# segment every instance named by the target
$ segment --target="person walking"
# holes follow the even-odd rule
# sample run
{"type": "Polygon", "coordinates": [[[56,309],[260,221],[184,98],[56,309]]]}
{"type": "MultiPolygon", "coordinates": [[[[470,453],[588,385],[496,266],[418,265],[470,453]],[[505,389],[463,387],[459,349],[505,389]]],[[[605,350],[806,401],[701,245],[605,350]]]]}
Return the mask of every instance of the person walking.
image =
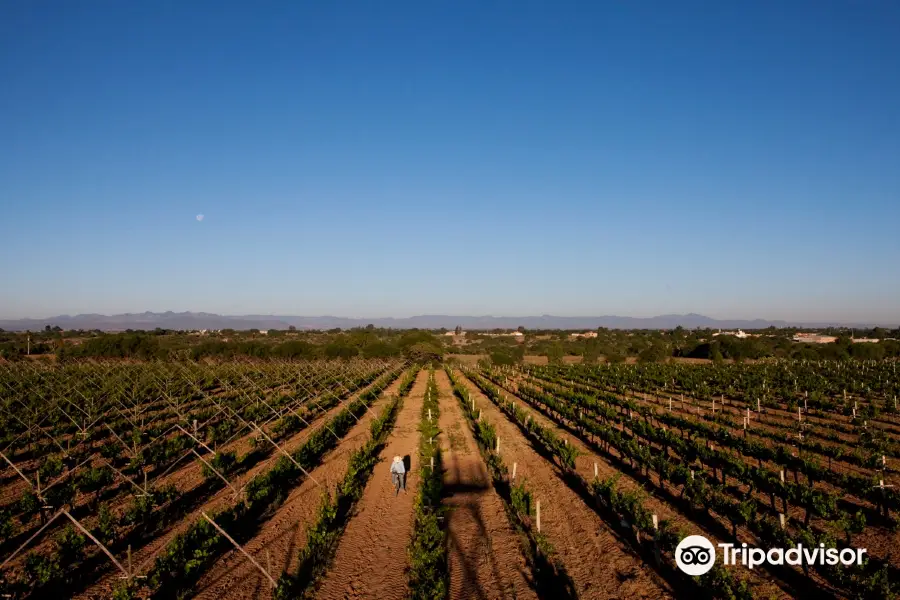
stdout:
{"type": "Polygon", "coordinates": [[[395,490],[395,496],[398,495],[401,489],[406,492],[405,484],[406,476],[406,471],[404,463],[400,456],[394,456],[390,471],[392,480],[395,490]]]}

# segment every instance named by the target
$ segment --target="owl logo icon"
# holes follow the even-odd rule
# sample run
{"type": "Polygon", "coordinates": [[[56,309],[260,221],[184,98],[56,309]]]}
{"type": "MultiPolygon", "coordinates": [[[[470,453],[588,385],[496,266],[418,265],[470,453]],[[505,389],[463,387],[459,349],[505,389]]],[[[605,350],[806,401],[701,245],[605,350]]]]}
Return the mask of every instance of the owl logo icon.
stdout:
{"type": "Polygon", "coordinates": [[[712,568],[715,563],[715,549],[713,545],[709,540],[702,536],[696,535],[686,536],[676,547],[675,554],[676,564],[682,572],[692,576],[699,576],[705,574],[712,568]]]}

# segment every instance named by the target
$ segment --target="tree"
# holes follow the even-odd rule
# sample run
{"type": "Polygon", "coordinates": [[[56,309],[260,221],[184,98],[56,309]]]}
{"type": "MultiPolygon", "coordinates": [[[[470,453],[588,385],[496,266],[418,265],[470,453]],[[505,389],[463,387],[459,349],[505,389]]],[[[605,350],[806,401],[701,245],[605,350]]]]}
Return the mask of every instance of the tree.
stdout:
{"type": "Polygon", "coordinates": [[[512,355],[513,359],[516,364],[520,364],[524,363],[525,349],[524,345],[519,345],[512,349],[512,355]]]}
{"type": "Polygon", "coordinates": [[[560,344],[554,344],[547,349],[546,354],[549,364],[561,364],[564,354],[564,350],[560,344]]]}
{"type": "Polygon", "coordinates": [[[455,335],[460,335],[462,332],[462,327],[459,325],[457,325],[455,329],[455,335]]]}
{"type": "Polygon", "coordinates": [[[297,330],[295,325],[290,325],[287,331],[294,332],[297,330]]]}
{"type": "Polygon", "coordinates": [[[663,362],[669,355],[664,345],[658,343],[654,343],[639,353],[638,361],[643,363],[656,362],[663,362]]]}
{"type": "Polygon", "coordinates": [[[603,353],[606,362],[614,364],[624,363],[626,359],[626,355],[617,348],[609,345],[603,353]]]}
{"type": "Polygon", "coordinates": [[[271,356],[283,358],[305,358],[310,359],[315,357],[317,353],[317,347],[312,344],[299,340],[292,340],[280,344],[271,349],[271,356]]]}
{"type": "Polygon", "coordinates": [[[596,364],[600,355],[599,345],[596,339],[591,339],[587,341],[583,354],[583,364],[596,364]]]}
{"type": "Polygon", "coordinates": [[[517,332],[522,333],[524,334],[526,330],[525,330],[524,326],[521,326],[521,325],[517,327],[517,332]]]}
{"type": "Polygon", "coordinates": [[[400,355],[401,353],[399,348],[393,345],[380,341],[365,345],[361,351],[364,358],[386,358],[400,355]]]}
{"type": "Polygon", "coordinates": [[[490,353],[490,361],[493,365],[502,366],[509,366],[515,364],[515,358],[509,353],[503,350],[496,350],[490,353]]]}
{"type": "Polygon", "coordinates": [[[325,346],[324,353],[327,358],[340,358],[347,359],[352,358],[358,355],[358,349],[354,346],[349,345],[342,341],[339,340],[325,346]]]}
{"type": "Polygon", "coordinates": [[[420,342],[408,347],[404,351],[405,356],[417,362],[439,362],[443,360],[443,350],[437,345],[432,343],[420,342]]]}

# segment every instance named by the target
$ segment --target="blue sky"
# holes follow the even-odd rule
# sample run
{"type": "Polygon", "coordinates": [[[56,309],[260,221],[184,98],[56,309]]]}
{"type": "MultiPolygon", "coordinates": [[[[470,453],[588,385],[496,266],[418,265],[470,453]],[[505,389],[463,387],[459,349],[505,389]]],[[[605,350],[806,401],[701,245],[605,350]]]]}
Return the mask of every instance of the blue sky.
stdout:
{"type": "Polygon", "coordinates": [[[695,312],[717,317],[900,322],[900,4],[892,0],[704,2],[393,1],[389,2],[49,2],[0,2],[0,232],[5,258],[0,263],[0,317],[177,310],[381,317],[433,313],[516,315],[632,315],[695,312]]]}

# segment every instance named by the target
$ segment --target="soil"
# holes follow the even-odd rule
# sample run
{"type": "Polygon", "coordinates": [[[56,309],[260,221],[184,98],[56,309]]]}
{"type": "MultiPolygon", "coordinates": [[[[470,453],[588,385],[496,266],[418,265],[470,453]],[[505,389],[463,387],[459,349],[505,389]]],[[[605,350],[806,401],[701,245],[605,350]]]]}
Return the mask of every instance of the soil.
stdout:
{"type": "MultiPolygon", "coordinates": [[[[867,549],[869,555],[888,560],[893,566],[898,565],[892,549],[896,547],[897,533],[876,525],[870,525],[864,532],[853,537],[853,546],[867,549]]],[[[755,595],[763,597],[779,597],[792,585],[787,579],[779,578],[774,571],[768,577],[761,571],[750,572],[745,569],[740,569],[743,578],[749,576],[755,595]],[[782,591],[774,590],[774,585],[782,587],[782,591]]],[[[616,467],[605,470],[602,457],[588,448],[574,435],[568,439],[583,453],[577,460],[581,474],[589,473],[590,467],[589,461],[597,457],[600,477],[605,477],[604,473],[615,473],[616,467]]],[[[675,506],[667,504],[662,510],[653,496],[645,504],[665,518],[686,526],[686,532],[696,528],[698,524],[691,522],[691,517],[686,514],[670,516],[666,513],[675,506]]],[[[707,526],[703,527],[703,534],[714,543],[731,540],[730,523],[720,515],[713,515],[705,523],[717,522],[722,535],[711,534],[707,526]]],[[[733,481],[729,483],[738,499],[752,493],[760,503],[760,511],[768,511],[769,497],[742,484],[736,485],[733,481]]],[[[566,430],[537,411],[526,402],[520,401],[522,406],[529,408],[534,419],[545,426],[549,426],[561,433],[566,430]]],[[[758,546],[762,543],[747,526],[739,526],[737,530],[739,540],[758,546]]],[[[831,531],[841,539],[843,534],[832,529],[830,520],[814,517],[811,521],[812,526],[831,531]]],[[[646,484],[647,489],[656,497],[661,489],[665,490],[667,486],[637,474],[646,484]]],[[[830,591],[837,597],[842,597],[818,574],[814,572],[809,575],[815,585],[830,591]]],[[[619,482],[619,486],[632,487],[638,483],[629,469],[618,469],[624,475],[619,482]]],[[[803,521],[805,509],[796,505],[791,505],[787,515],[799,521],[803,521]]],[[[797,577],[793,577],[795,584],[801,584],[808,577],[795,569],[797,577]]],[[[820,483],[821,487],[838,492],[842,491],[820,483]]],[[[679,461],[679,457],[672,452],[672,461],[679,461]]],[[[654,446],[656,451],[663,452],[662,447],[654,446]]],[[[615,455],[622,457],[614,451],[615,455]]]]}
{"type": "Polygon", "coordinates": [[[547,537],[576,586],[579,596],[583,598],[624,599],[648,598],[673,598],[671,589],[654,571],[652,567],[632,552],[625,542],[563,481],[560,469],[537,452],[514,424],[468,380],[460,373],[460,378],[475,399],[485,418],[494,425],[501,440],[501,452],[507,465],[516,462],[518,477],[523,477],[535,500],[541,502],[542,533],[547,537]]]}
{"type": "MultiPolygon", "coordinates": [[[[138,572],[145,572],[151,567],[155,558],[176,535],[188,529],[201,515],[201,511],[212,512],[234,501],[234,497],[229,488],[225,487],[208,498],[197,508],[164,533],[155,537],[133,554],[133,562],[138,572]]],[[[317,417],[315,421],[311,421],[312,427],[307,428],[280,442],[280,446],[288,452],[293,452],[303,444],[312,433],[347,406],[346,400],[317,417]]],[[[119,583],[118,572],[108,569],[107,574],[75,598],[90,600],[109,597],[113,588],[119,583]]],[[[235,487],[240,488],[260,472],[270,467],[281,454],[274,452],[269,458],[262,461],[246,472],[235,478],[232,482],[235,487]]],[[[199,485],[202,477],[199,469],[192,469],[193,479],[189,481],[180,481],[179,490],[191,489],[199,485]]],[[[399,379],[388,386],[386,393],[395,393],[399,385],[399,379]]],[[[312,504],[312,510],[318,509],[318,496],[312,504]]],[[[372,412],[367,411],[361,421],[371,418],[372,412]]],[[[343,448],[338,447],[332,454],[340,452],[343,448]]],[[[326,483],[315,475],[315,470],[313,474],[322,484],[326,483]]],[[[307,485],[306,479],[300,487],[307,485]]]]}
{"type": "Polygon", "coordinates": [[[429,371],[421,370],[409,396],[405,399],[393,431],[379,457],[373,478],[369,482],[341,539],[333,562],[315,597],[325,600],[368,598],[390,600],[401,600],[408,595],[407,574],[409,563],[407,551],[414,521],[414,499],[418,485],[418,462],[419,424],[429,371]],[[406,492],[401,491],[396,496],[388,470],[394,456],[402,456],[407,466],[406,492]]]}
{"type": "MultiPolygon", "coordinates": [[[[660,492],[660,487],[666,491],[666,487],[658,482],[654,484],[652,478],[640,481],[629,471],[613,464],[603,455],[595,451],[570,430],[564,428],[530,405],[513,394],[511,389],[503,388],[505,397],[514,400],[529,413],[533,420],[545,428],[549,428],[576,448],[580,454],[576,457],[576,472],[588,481],[593,480],[595,464],[598,478],[602,480],[614,476],[618,476],[617,489],[633,491],[640,488],[649,493],[642,503],[662,520],[669,520],[689,533],[703,535],[714,544],[732,541],[728,537],[695,523],[677,507],[669,503],[660,492]]],[[[748,579],[755,596],[767,598],[784,598],[789,596],[759,570],[752,572],[742,567],[738,572],[740,577],[748,579]]],[[[739,528],[742,540],[756,543],[756,538],[744,527],[739,528]]]]}
{"type": "Polygon", "coordinates": [[[435,376],[440,396],[440,438],[444,467],[444,506],[448,507],[447,520],[450,590],[450,599],[516,598],[525,600],[537,597],[532,588],[530,571],[518,545],[517,535],[509,523],[502,501],[494,490],[489,473],[478,451],[473,435],[465,422],[458,402],[454,397],[447,375],[442,371],[436,371],[435,376]]]}
{"type": "MultiPolygon", "coordinates": [[[[318,511],[325,490],[330,490],[343,478],[352,452],[366,443],[369,435],[369,425],[385,404],[387,395],[396,393],[400,381],[398,378],[364,414],[343,439],[340,445],[324,458],[324,462],[313,470],[308,478],[290,493],[284,503],[278,507],[255,537],[242,546],[277,581],[282,572],[293,572],[298,565],[299,553],[306,542],[307,526],[313,522],[318,511]]],[[[233,549],[221,557],[196,584],[194,597],[204,600],[234,600],[250,598],[258,599],[271,598],[273,591],[269,580],[241,553],[233,549]]]]}

